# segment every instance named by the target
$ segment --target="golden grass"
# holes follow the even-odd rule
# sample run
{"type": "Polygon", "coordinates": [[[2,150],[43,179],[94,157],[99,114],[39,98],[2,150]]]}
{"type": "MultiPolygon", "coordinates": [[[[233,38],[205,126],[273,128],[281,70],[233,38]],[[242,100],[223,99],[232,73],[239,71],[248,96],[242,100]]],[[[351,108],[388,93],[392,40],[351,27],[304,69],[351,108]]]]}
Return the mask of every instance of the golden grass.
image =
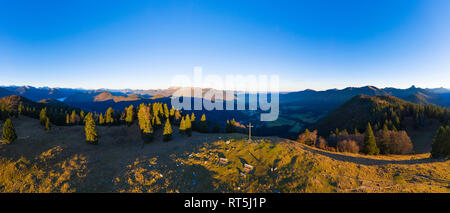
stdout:
{"type": "Polygon", "coordinates": [[[101,142],[96,146],[86,144],[82,136],[82,127],[56,127],[48,134],[39,125],[39,121],[24,118],[15,121],[20,139],[11,145],[0,145],[0,192],[228,192],[303,192],[307,193],[328,192],[450,192],[450,160],[431,160],[429,154],[409,155],[367,156],[358,154],[329,152],[300,144],[296,142],[275,137],[261,138],[248,143],[244,135],[234,134],[205,134],[195,133],[190,137],[175,134],[172,141],[165,143],[160,138],[144,146],[134,127],[100,127],[101,142]],[[247,173],[244,168],[245,163],[253,166],[253,170],[247,173]],[[227,164],[218,163],[220,158],[229,159],[227,164]]]}

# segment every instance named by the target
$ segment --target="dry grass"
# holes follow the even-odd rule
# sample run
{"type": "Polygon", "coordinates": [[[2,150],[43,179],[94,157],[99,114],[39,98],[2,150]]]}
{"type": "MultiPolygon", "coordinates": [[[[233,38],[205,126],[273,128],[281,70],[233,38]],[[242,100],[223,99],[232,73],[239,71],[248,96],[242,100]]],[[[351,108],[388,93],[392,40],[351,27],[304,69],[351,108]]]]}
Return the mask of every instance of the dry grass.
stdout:
{"type": "Polygon", "coordinates": [[[100,142],[97,146],[84,143],[82,126],[70,127],[56,127],[47,134],[35,119],[21,118],[13,121],[16,126],[19,139],[12,145],[0,144],[0,192],[7,192],[308,192],[450,192],[450,160],[430,160],[428,154],[413,155],[365,156],[357,154],[329,152],[306,146],[293,141],[273,137],[261,138],[250,143],[246,141],[244,135],[236,134],[205,134],[195,133],[190,137],[175,134],[172,141],[165,143],[158,136],[153,143],[144,145],[135,126],[99,127],[100,142]],[[247,173],[243,170],[245,164],[253,165],[253,170],[247,173]],[[228,164],[219,164],[219,158],[228,158],[228,164]]]}

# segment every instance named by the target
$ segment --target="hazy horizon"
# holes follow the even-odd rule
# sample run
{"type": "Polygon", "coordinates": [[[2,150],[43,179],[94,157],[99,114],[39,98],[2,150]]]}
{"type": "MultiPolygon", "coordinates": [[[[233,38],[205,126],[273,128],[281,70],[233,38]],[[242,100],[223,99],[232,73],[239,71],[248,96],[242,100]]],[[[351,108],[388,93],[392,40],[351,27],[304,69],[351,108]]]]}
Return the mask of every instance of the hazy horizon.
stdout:
{"type": "MultiPolygon", "coordinates": [[[[93,90],[112,90],[110,91],[117,90],[163,90],[168,89],[174,87],[179,87],[184,88],[181,86],[171,86],[163,88],[139,88],[135,89],[129,88],[93,88],[71,87],[54,87],[46,86],[24,85],[0,85],[0,88],[11,87],[28,87],[26,86],[37,88],[41,88],[62,89],[76,89],[92,91],[93,90]]],[[[348,86],[340,88],[332,88],[320,89],[320,90],[308,88],[307,89],[295,90],[280,90],[279,92],[283,93],[284,92],[296,92],[308,90],[320,91],[333,90],[333,89],[342,90],[348,88],[354,88],[371,87],[375,87],[379,89],[395,88],[396,89],[408,89],[413,87],[423,89],[445,89],[450,90],[450,88],[442,87],[425,88],[416,86],[417,85],[410,85],[412,86],[402,88],[398,87],[379,87],[372,85],[366,85],[362,86],[348,86]]],[[[209,89],[212,87],[201,87],[199,88],[205,89],[209,89]]],[[[212,89],[220,90],[221,89],[213,88],[212,89]]]]}

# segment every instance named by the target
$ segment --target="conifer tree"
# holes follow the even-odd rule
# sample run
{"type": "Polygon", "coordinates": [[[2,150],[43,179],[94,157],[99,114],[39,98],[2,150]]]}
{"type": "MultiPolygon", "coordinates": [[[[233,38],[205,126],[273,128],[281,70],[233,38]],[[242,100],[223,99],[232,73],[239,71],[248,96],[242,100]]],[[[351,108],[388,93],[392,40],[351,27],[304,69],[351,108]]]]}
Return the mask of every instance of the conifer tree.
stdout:
{"type": "Polygon", "coordinates": [[[109,107],[106,112],[105,115],[105,122],[107,125],[111,125],[114,124],[114,109],[113,111],[112,107],[109,107]]]}
{"type": "Polygon", "coordinates": [[[143,140],[146,142],[150,142],[153,138],[153,129],[151,124],[150,107],[144,104],[142,104],[139,106],[138,115],[138,121],[142,136],[143,140]]]}
{"type": "Polygon", "coordinates": [[[173,105],[169,112],[169,116],[172,122],[173,119],[174,121],[175,112],[174,107],[173,109],[173,105]]]}
{"type": "Polygon", "coordinates": [[[99,125],[104,125],[105,124],[105,120],[102,113],[100,113],[99,116],[99,125]]]}
{"type": "Polygon", "coordinates": [[[25,109],[23,105],[21,104],[23,103],[19,103],[18,110],[18,114],[21,115],[23,114],[21,113],[23,113],[25,109]]]}
{"type": "Polygon", "coordinates": [[[169,118],[170,115],[167,104],[164,104],[164,115],[166,119],[169,118]]]}
{"type": "Polygon", "coordinates": [[[85,113],[82,109],[80,112],[80,122],[84,123],[85,113]]]}
{"type": "Polygon", "coordinates": [[[365,154],[372,155],[378,155],[380,151],[378,147],[377,146],[375,137],[371,126],[369,122],[368,124],[365,132],[364,139],[364,147],[363,151],[365,154]]]}
{"type": "Polygon", "coordinates": [[[46,108],[42,108],[40,112],[40,115],[39,116],[41,125],[45,125],[45,120],[47,116],[47,108],[45,107],[46,108]]]}
{"type": "Polygon", "coordinates": [[[70,123],[76,125],[78,124],[79,120],[79,118],[75,110],[73,110],[70,117],[70,123]]]}
{"type": "Polygon", "coordinates": [[[66,125],[70,125],[70,116],[67,112],[66,115],[66,125]]]}
{"type": "Polygon", "coordinates": [[[190,115],[186,115],[185,120],[185,126],[186,130],[185,131],[188,136],[191,136],[192,134],[192,127],[191,120],[189,116],[190,115]]]}
{"type": "Polygon", "coordinates": [[[437,132],[433,140],[432,144],[431,157],[434,158],[443,158],[450,157],[450,126],[441,126],[437,132]]]}
{"type": "Polygon", "coordinates": [[[7,118],[3,126],[3,139],[6,143],[10,144],[14,142],[17,138],[17,136],[15,130],[15,129],[10,118],[7,118]]]}
{"type": "Polygon", "coordinates": [[[184,117],[182,117],[179,128],[180,133],[183,134],[184,134],[186,129],[185,125],[185,121],[184,117]]]}
{"type": "Polygon", "coordinates": [[[161,125],[162,124],[160,119],[159,116],[155,116],[154,119],[155,117],[155,126],[160,127],[161,125]]]}
{"type": "Polygon", "coordinates": [[[45,123],[45,131],[48,132],[50,131],[51,127],[50,119],[47,117],[46,116],[45,123]]]}
{"type": "Polygon", "coordinates": [[[171,121],[167,118],[164,128],[163,135],[163,139],[164,141],[168,141],[171,140],[172,134],[172,130],[170,122],[171,121]]]}
{"type": "Polygon", "coordinates": [[[125,120],[128,125],[131,125],[133,123],[134,119],[134,107],[135,106],[131,105],[127,108],[126,109],[126,116],[125,120]]]}
{"type": "Polygon", "coordinates": [[[98,144],[98,133],[94,119],[92,113],[88,113],[86,116],[85,121],[85,131],[86,141],[90,144],[98,144]]]}
{"type": "Polygon", "coordinates": [[[191,122],[195,122],[196,118],[195,114],[192,112],[191,115],[191,122]]]}
{"type": "Polygon", "coordinates": [[[181,113],[179,110],[176,110],[175,113],[175,120],[180,120],[182,118],[181,113]]]}

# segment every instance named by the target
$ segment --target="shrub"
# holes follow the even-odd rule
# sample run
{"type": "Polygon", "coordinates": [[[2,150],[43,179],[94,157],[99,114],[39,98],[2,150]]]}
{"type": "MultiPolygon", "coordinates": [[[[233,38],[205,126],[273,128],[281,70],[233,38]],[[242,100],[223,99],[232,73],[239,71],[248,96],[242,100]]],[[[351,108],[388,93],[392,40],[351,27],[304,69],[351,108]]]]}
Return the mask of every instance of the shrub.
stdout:
{"type": "Polygon", "coordinates": [[[317,138],[317,130],[315,130],[312,132],[311,132],[307,129],[303,132],[305,133],[300,134],[297,141],[303,144],[309,145],[310,146],[314,146],[316,144],[317,138]]]}
{"type": "Polygon", "coordinates": [[[341,135],[333,135],[327,138],[328,145],[336,147],[338,142],[341,141],[348,140],[355,141],[359,147],[360,150],[362,150],[364,146],[364,135],[359,133],[355,134],[341,135]]]}
{"type": "Polygon", "coordinates": [[[344,141],[339,141],[337,144],[337,150],[341,152],[358,153],[360,149],[358,143],[356,141],[350,140],[342,140],[344,141]]]}
{"type": "Polygon", "coordinates": [[[408,154],[413,152],[413,145],[410,138],[409,137],[405,131],[403,131],[381,130],[377,132],[376,141],[377,139],[377,144],[382,154],[408,154]]]}
{"type": "Polygon", "coordinates": [[[326,140],[324,138],[320,137],[319,138],[316,143],[316,147],[322,149],[326,150],[328,146],[328,144],[326,140]]]}

